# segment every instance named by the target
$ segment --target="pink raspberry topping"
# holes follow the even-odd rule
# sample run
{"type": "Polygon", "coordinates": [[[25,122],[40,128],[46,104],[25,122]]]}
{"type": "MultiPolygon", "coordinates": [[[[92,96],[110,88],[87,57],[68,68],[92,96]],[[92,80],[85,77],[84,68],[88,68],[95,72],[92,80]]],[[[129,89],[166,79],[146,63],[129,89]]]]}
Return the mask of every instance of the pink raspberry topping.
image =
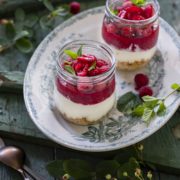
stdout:
{"type": "Polygon", "coordinates": [[[147,96],[147,95],[152,96],[153,95],[153,91],[151,87],[147,86],[143,86],[145,87],[141,87],[139,90],[139,95],[140,97],[147,96]]]}
{"type": "Polygon", "coordinates": [[[149,18],[153,16],[154,14],[154,6],[153,8],[152,4],[146,4],[143,6],[139,6],[135,5],[130,1],[129,0],[125,1],[122,5],[123,6],[120,6],[116,7],[117,12],[118,10],[117,16],[119,16],[121,18],[131,20],[144,20],[149,18]]]}
{"type": "Polygon", "coordinates": [[[70,3],[70,11],[72,14],[76,14],[80,12],[80,9],[81,7],[79,2],[74,1],[70,3]]]}
{"type": "Polygon", "coordinates": [[[70,73],[75,75],[78,76],[94,76],[99,75],[108,71],[110,67],[110,64],[106,62],[107,61],[101,59],[97,59],[94,55],[84,55],[84,54],[80,56],[75,60],[73,59],[69,59],[64,61],[62,66],[63,66],[66,71],[68,65],[68,69],[72,69],[69,71],[71,71],[70,73]]]}
{"type": "Polygon", "coordinates": [[[147,75],[140,73],[136,75],[134,79],[135,84],[135,88],[136,90],[140,89],[140,88],[148,85],[149,81],[149,79],[147,75]]]}

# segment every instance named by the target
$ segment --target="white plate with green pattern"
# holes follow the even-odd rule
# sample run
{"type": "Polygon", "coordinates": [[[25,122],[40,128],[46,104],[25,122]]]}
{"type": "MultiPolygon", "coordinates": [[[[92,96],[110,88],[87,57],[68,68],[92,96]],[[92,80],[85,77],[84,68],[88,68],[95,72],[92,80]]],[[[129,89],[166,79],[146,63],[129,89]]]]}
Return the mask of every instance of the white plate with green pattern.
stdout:
{"type": "MultiPolygon", "coordinates": [[[[96,125],[86,126],[77,126],[67,122],[57,113],[53,98],[54,86],[55,66],[59,50],[64,44],[70,41],[80,39],[89,39],[102,42],[101,33],[101,29],[104,13],[104,7],[98,7],[100,8],[91,9],[71,18],[59,26],[46,37],[37,49],[31,59],[26,72],[24,83],[24,96],[27,109],[32,119],[39,129],[52,140],[64,146],[74,149],[83,151],[96,152],[109,151],[118,149],[132,145],[148,137],[159,129],[168,121],[178,108],[180,103],[178,95],[173,95],[166,101],[167,111],[164,116],[155,118],[148,126],[140,119],[125,118],[121,113],[116,110],[116,107],[105,117],[103,121],[96,125]]],[[[116,86],[117,84],[117,98],[128,91],[134,89],[132,82],[133,76],[138,72],[144,72],[149,75],[151,85],[156,93],[156,95],[161,97],[167,94],[170,90],[171,83],[180,82],[180,41],[179,37],[173,29],[162,19],[160,19],[160,35],[158,43],[158,50],[154,58],[146,68],[132,73],[121,73],[117,77],[116,86]]]]}

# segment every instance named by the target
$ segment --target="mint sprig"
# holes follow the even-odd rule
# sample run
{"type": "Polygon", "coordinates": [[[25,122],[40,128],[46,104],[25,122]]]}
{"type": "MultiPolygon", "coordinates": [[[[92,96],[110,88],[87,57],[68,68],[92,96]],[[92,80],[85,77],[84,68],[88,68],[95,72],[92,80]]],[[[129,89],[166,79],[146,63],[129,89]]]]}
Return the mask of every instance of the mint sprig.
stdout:
{"type": "Polygon", "coordinates": [[[141,6],[145,4],[146,2],[146,0],[131,0],[131,1],[134,5],[141,6]]]}
{"type": "Polygon", "coordinates": [[[73,75],[76,75],[74,68],[70,65],[65,65],[64,68],[66,71],[73,75]]]}
{"type": "Polygon", "coordinates": [[[96,62],[95,60],[89,68],[88,71],[94,70],[96,67],[96,62]]]}
{"type": "Polygon", "coordinates": [[[82,56],[82,46],[83,48],[82,44],[79,49],[78,48],[77,52],[71,51],[73,50],[67,50],[69,49],[65,50],[64,49],[64,53],[70,57],[75,60],[80,56],[82,56]]]}
{"type": "Polygon", "coordinates": [[[137,95],[131,92],[129,92],[120,97],[117,103],[117,109],[125,114],[131,115],[135,117],[139,117],[148,125],[155,116],[163,116],[166,112],[167,108],[165,104],[166,99],[170,96],[176,92],[180,92],[180,85],[176,83],[174,84],[172,84],[171,87],[173,90],[173,91],[163,98],[159,98],[151,96],[145,96],[141,98],[143,99],[138,99],[137,95]]]}

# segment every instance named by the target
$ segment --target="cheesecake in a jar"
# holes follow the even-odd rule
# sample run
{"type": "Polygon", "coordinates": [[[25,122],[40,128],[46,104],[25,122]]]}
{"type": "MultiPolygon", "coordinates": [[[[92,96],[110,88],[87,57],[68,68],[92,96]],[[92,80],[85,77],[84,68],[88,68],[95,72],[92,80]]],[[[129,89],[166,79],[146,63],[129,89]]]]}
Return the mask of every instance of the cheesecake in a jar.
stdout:
{"type": "Polygon", "coordinates": [[[55,93],[55,101],[57,108],[66,120],[79,125],[87,125],[96,123],[98,121],[110,111],[114,105],[115,101],[115,59],[113,55],[111,50],[106,46],[100,43],[93,41],[74,41],[65,45],[60,51],[57,68],[57,75],[55,80],[56,84],[55,93]]]}
{"type": "Polygon", "coordinates": [[[106,5],[105,17],[104,17],[102,29],[102,36],[105,42],[112,47],[115,53],[115,57],[117,62],[117,68],[124,70],[133,70],[145,66],[152,58],[156,51],[156,47],[158,39],[159,31],[159,3],[155,0],[136,0],[138,1],[130,0],[107,0],[106,5]]]}

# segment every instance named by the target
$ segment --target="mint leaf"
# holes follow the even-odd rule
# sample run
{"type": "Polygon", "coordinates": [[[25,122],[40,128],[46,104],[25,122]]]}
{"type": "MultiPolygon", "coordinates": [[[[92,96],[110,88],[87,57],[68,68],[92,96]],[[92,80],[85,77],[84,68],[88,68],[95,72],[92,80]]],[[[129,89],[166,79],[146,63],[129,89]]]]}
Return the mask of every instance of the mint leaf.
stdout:
{"type": "Polygon", "coordinates": [[[78,57],[79,56],[82,56],[82,47],[84,46],[81,45],[77,52],[78,57]]]}
{"type": "Polygon", "coordinates": [[[140,105],[134,109],[132,113],[132,115],[140,117],[143,116],[145,107],[142,105],[140,105]]]}
{"type": "Polygon", "coordinates": [[[96,62],[95,60],[89,68],[88,71],[94,70],[96,67],[96,62]]]}
{"type": "Polygon", "coordinates": [[[25,11],[23,9],[19,8],[15,11],[15,17],[16,21],[23,22],[25,20],[26,14],[25,16],[25,11]]]}
{"type": "Polygon", "coordinates": [[[111,14],[115,15],[119,15],[118,14],[119,11],[115,9],[110,9],[111,14]]]}
{"type": "Polygon", "coordinates": [[[171,85],[171,88],[174,90],[180,90],[180,85],[176,83],[175,83],[171,85]]]}
{"type": "Polygon", "coordinates": [[[149,96],[145,96],[141,98],[144,100],[142,101],[144,101],[146,106],[150,108],[154,108],[158,105],[159,99],[155,97],[149,96]]]}
{"type": "Polygon", "coordinates": [[[64,50],[64,53],[69,56],[73,59],[77,59],[78,55],[76,52],[69,50],[64,50]]]}
{"type": "Polygon", "coordinates": [[[14,41],[16,41],[24,37],[28,37],[29,36],[29,32],[24,30],[22,31],[15,35],[17,36],[14,37],[14,41]]]}
{"type": "Polygon", "coordinates": [[[65,65],[64,68],[66,71],[73,75],[76,75],[75,71],[71,65],[65,65]]]}
{"type": "Polygon", "coordinates": [[[131,0],[131,1],[134,5],[141,6],[145,4],[146,2],[146,0],[131,0]]]}
{"type": "Polygon", "coordinates": [[[64,169],[66,172],[67,173],[75,179],[80,179],[84,178],[85,179],[91,177],[92,171],[92,169],[89,163],[83,160],[73,159],[68,160],[64,161],[63,165],[64,169]]]}
{"type": "Polygon", "coordinates": [[[129,92],[125,94],[120,97],[117,102],[117,108],[119,111],[124,113],[127,114],[131,113],[135,107],[136,107],[142,103],[139,97],[135,94],[131,92],[129,92]]]}
{"type": "Polygon", "coordinates": [[[63,161],[61,160],[57,160],[52,162],[51,162],[46,165],[46,168],[49,174],[54,177],[57,178],[58,178],[62,177],[65,173],[63,167],[63,161]]]}
{"type": "Polygon", "coordinates": [[[157,112],[158,117],[159,116],[163,116],[164,115],[166,111],[166,107],[163,101],[161,101],[160,100],[159,105],[157,112]]]}
{"type": "Polygon", "coordinates": [[[104,179],[107,174],[111,174],[111,176],[115,177],[117,173],[118,168],[120,167],[119,163],[115,160],[105,160],[107,161],[103,161],[99,163],[96,167],[96,172],[98,179],[104,179]]]}
{"type": "Polygon", "coordinates": [[[28,53],[32,51],[33,49],[33,45],[31,41],[29,39],[25,38],[20,38],[22,39],[17,40],[15,46],[16,44],[17,49],[22,52],[24,53],[28,53]]]}
{"type": "Polygon", "coordinates": [[[145,108],[144,111],[142,118],[144,122],[146,122],[148,125],[151,119],[154,115],[155,114],[153,109],[147,108],[145,108]]]}

